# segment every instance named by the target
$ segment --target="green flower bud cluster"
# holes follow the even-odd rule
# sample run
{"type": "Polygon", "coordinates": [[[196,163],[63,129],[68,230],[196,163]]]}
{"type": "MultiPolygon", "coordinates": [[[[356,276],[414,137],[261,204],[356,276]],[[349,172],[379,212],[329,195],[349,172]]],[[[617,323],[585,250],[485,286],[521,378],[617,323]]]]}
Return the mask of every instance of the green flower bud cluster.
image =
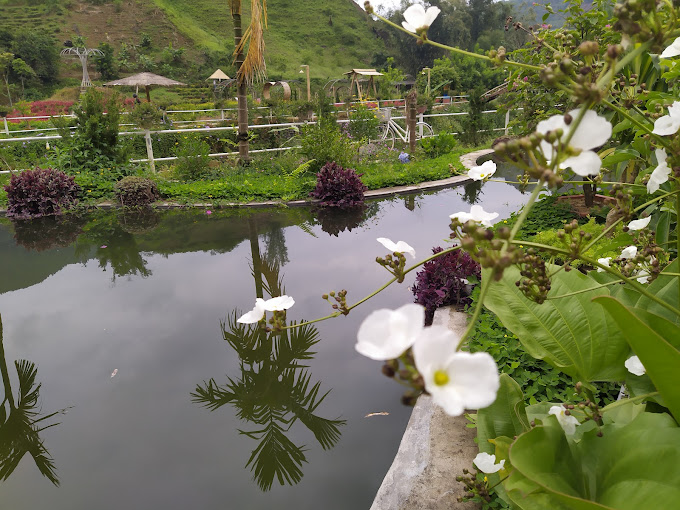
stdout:
{"type": "Polygon", "coordinates": [[[322,295],[322,299],[328,301],[332,308],[336,310],[344,315],[348,315],[350,310],[347,305],[346,296],[348,291],[344,289],[338,292],[332,291],[327,294],[322,295]],[[336,303],[332,303],[332,300],[336,301],[336,303]]]}
{"type": "Polygon", "coordinates": [[[398,283],[402,283],[404,280],[404,271],[406,263],[405,255],[399,252],[395,252],[392,254],[388,254],[384,259],[380,257],[376,257],[376,262],[387,270],[397,278],[398,283]]]}
{"type": "Polygon", "coordinates": [[[587,233],[582,230],[579,230],[579,225],[576,219],[565,225],[564,229],[558,231],[557,236],[569,251],[569,254],[565,263],[575,260],[579,257],[585,244],[589,243],[592,238],[591,234],[587,233]]]}
{"type": "Polygon", "coordinates": [[[511,230],[506,227],[500,227],[496,233],[489,229],[479,226],[476,222],[470,221],[463,223],[454,218],[451,223],[452,239],[458,238],[463,249],[469,253],[475,260],[479,262],[482,268],[493,269],[493,278],[499,282],[505,269],[518,262],[523,256],[522,250],[509,242],[511,230]]]}
{"type": "Polygon", "coordinates": [[[539,304],[544,302],[551,288],[550,278],[548,274],[545,262],[534,249],[529,249],[521,261],[520,266],[521,267],[520,274],[523,278],[515,282],[520,291],[529,299],[539,304]]]}
{"type": "Polygon", "coordinates": [[[457,476],[456,481],[465,485],[465,490],[467,491],[464,496],[458,498],[458,502],[470,502],[482,500],[490,504],[492,498],[489,491],[488,479],[484,473],[478,471],[472,474],[468,469],[463,469],[463,475],[457,476]]]}
{"type": "Polygon", "coordinates": [[[615,5],[613,13],[618,19],[614,25],[614,29],[621,32],[626,35],[636,38],[639,42],[654,41],[655,43],[650,51],[654,53],[660,53],[663,48],[663,43],[665,35],[676,27],[674,25],[677,21],[677,16],[674,16],[666,26],[663,22],[663,16],[664,12],[660,11],[656,0],[624,0],[615,5]]]}

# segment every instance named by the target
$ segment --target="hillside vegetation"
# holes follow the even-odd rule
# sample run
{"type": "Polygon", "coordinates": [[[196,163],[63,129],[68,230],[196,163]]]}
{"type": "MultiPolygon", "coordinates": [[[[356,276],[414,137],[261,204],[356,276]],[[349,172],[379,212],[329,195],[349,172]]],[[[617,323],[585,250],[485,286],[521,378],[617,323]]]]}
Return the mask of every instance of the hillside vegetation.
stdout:
{"type": "MultiPolygon", "coordinates": [[[[88,47],[96,47],[101,43],[111,43],[117,56],[122,48],[131,55],[128,66],[121,66],[121,74],[144,70],[160,72],[164,54],[184,48],[183,65],[161,69],[176,78],[201,79],[195,75],[217,65],[231,76],[231,52],[233,48],[233,26],[226,1],[214,2],[210,0],[91,0],[87,2],[75,0],[0,0],[0,30],[13,34],[34,30],[52,35],[59,45],[79,35],[84,38],[88,47]],[[143,58],[136,58],[143,39],[147,39],[143,58]]],[[[384,42],[373,33],[374,22],[351,0],[305,0],[303,4],[296,0],[277,0],[268,4],[269,30],[264,34],[267,45],[266,56],[270,79],[299,79],[300,64],[309,64],[312,78],[338,78],[350,68],[370,66],[375,54],[385,54],[384,42]]],[[[79,64],[63,62],[62,76],[79,77],[79,64]]],[[[248,3],[244,1],[244,26],[249,22],[248,3]]]]}

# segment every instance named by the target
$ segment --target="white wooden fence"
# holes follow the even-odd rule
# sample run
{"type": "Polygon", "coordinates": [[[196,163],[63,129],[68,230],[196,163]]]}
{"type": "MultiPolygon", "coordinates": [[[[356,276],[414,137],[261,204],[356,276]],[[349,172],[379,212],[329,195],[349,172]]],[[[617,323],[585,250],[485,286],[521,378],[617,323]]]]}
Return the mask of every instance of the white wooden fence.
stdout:
{"type": "MultiPolygon", "coordinates": [[[[155,171],[155,161],[170,161],[178,159],[177,156],[154,158],[152,135],[168,133],[212,133],[224,131],[238,131],[238,126],[220,126],[216,127],[204,126],[206,127],[154,130],[133,130],[120,132],[118,136],[144,136],[147,153],[147,158],[129,160],[133,162],[148,162],[152,170],[155,171]]],[[[37,136],[14,137],[8,138],[0,138],[0,146],[10,143],[57,140],[63,138],[59,135],[53,134],[41,134],[37,136]]],[[[248,130],[293,128],[307,125],[316,124],[312,122],[298,122],[249,125],[248,130]]],[[[470,114],[466,112],[455,112],[453,113],[419,114],[418,121],[422,123],[426,119],[454,116],[464,116],[470,114]]],[[[251,153],[260,153],[284,151],[299,147],[293,146],[287,146],[278,148],[250,150],[251,153]]],[[[505,116],[504,128],[495,128],[491,131],[503,131],[507,136],[509,128],[510,112],[508,111],[505,116]]],[[[209,153],[209,157],[218,157],[238,155],[238,152],[209,153]]],[[[178,110],[165,113],[191,113],[221,110],[178,110]]],[[[498,110],[484,110],[482,114],[493,114],[498,110]]],[[[405,116],[392,116],[391,118],[396,120],[405,119],[405,116]]],[[[346,123],[350,120],[338,120],[338,123],[346,123]]],[[[206,120],[186,122],[199,122],[205,124],[206,120]]],[[[0,173],[11,173],[8,169],[0,173]]],[[[45,131],[49,129],[29,131],[45,131]]],[[[45,117],[32,117],[36,119],[45,117]]],[[[73,115],[63,115],[68,117],[73,115]]]]}

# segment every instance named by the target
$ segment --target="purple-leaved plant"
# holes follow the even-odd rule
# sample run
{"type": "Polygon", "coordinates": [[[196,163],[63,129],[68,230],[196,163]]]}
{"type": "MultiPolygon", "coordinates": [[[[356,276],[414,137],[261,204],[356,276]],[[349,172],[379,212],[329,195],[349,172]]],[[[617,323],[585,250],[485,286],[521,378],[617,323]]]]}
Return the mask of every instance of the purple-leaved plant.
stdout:
{"type": "MultiPolygon", "coordinates": [[[[416,303],[423,305],[426,311],[425,324],[431,325],[435,311],[438,307],[450,305],[464,305],[470,303],[468,278],[472,277],[481,278],[481,273],[479,264],[471,258],[469,254],[461,250],[457,250],[440,256],[424,264],[422,269],[416,275],[416,281],[412,288],[416,303]]],[[[435,254],[443,251],[441,247],[436,247],[431,250],[435,254]]]]}
{"type": "Polygon", "coordinates": [[[315,189],[309,194],[320,201],[320,205],[327,206],[344,208],[361,206],[364,202],[364,192],[367,188],[362,182],[359,175],[352,169],[343,167],[334,162],[330,162],[325,164],[317,174],[317,184],[315,189]]]}
{"type": "Polygon", "coordinates": [[[8,199],[7,218],[26,219],[62,214],[62,208],[69,208],[76,205],[81,189],[79,185],[75,183],[75,179],[58,170],[50,168],[43,169],[37,168],[33,170],[27,170],[20,173],[13,174],[8,185],[4,186],[8,199]]]}

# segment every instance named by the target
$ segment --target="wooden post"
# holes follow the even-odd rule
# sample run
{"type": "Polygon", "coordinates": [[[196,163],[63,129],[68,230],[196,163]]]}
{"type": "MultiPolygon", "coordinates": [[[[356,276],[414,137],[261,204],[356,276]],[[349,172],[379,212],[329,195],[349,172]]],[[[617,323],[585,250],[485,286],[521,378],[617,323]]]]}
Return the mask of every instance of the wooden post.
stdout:
{"type": "Polygon", "coordinates": [[[145,140],[147,153],[147,157],[149,161],[150,168],[153,173],[156,173],[152,143],[150,132],[149,130],[145,130],[145,140]]]}
{"type": "Polygon", "coordinates": [[[506,111],[505,119],[505,123],[504,134],[505,135],[507,136],[509,132],[509,124],[510,110],[506,111]]]}
{"type": "Polygon", "coordinates": [[[415,151],[416,145],[416,131],[415,133],[417,109],[416,111],[417,99],[417,92],[414,87],[406,96],[406,118],[407,128],[409,135],[409,148],[412,153],[415,151]]]}

